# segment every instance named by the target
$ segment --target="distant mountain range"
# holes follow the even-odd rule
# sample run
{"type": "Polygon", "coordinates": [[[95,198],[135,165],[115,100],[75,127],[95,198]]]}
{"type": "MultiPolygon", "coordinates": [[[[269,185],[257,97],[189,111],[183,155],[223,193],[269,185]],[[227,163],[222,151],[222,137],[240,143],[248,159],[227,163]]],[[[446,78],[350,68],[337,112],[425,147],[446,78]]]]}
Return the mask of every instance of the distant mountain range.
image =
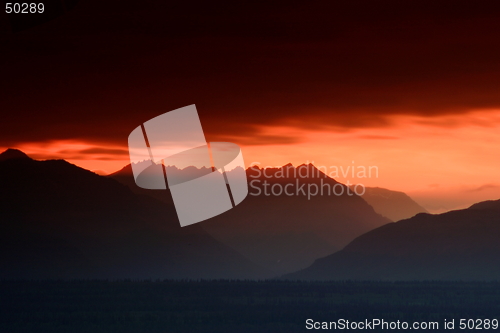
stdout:
{"type": "Polygon", "coordinates": [[[29,279],[52,278],[256,278],[271,277],[273,273],[255,264],[237,252],[213,238],[199,224],[181,228],[178,223],[174,207],[147,196],[134,194],[129,188],[110,178],[100,176],[62,160],[34,161],[18,150],[8,150],[0,155],[0,278],[25,278],[29,279]]]}
{"type": "MultiPolygon", "coordinates": [[[[316,259],[332,253],[340,249],[356,237],[372,229],[385,224],[391,221],[376,213],[361,197],[348,193],[348,187],[328,177],[310,164],[296,167],[289,164],[279,168],[265,170],[254,167],[247,169],[247,177],[250,185],[249,194],[243,202],[228,212],[201,223],[202,228],[218,240],[234,249],[252,261],[278,274],[285,274],[309,266],[316,259]],[[305,190],[311,184],[322,185],[331,187],[336,186],[336,193],[345,192],[341,195],[325,194],[308,197],[306,193],[297,192],[297,184],[305,190]],[[291,196],[285,194],[275,195],[271,194],[271,187],[276,184],[282,188],[289,184],[288,192],[295,191],[291,196]],[[267,181],[267,196],[264,191],[264,181],[267,181]],[[260,195],[255,195],[260,191],[260,195]]],[[[164,191],[144,190],[136,187],[129,165],[109,177],[111,177],[131,187],[135,192],[150,195],[171,204],[171,199],[164,191]]]]}
{"type": "Polygon", "coordinates": [[[283,277],[291,279],[326,280],[343,280],[347,279],[370,280],[500,280],[500,200],[477,203],[467,209],[448,212],[441,215],[419,214],[412,218],[385,225],[360,236],[340,251],[315,261],[310,267],[283,277]]]}
{"type": "Polygon", "coordinates": [[[394,191],[378,187],[365,187],[365,192],[361,197],[372,206],[376,212],[388,218],[393,221],[397,221],[409,218],[419,213],[428,213],[428,211],[403,192],[394,191]]]}
{"type": "MultiPolygon", "coordinates": [[[[18,150],[9,149],[0,155],[0,278],[246,278],[250,279],[283,276],[287,278],[309,279],[488,279],[498,276],[500,206],[500,202],[483,202],[465,210],[438,215],[420,214],[393,224],[385,217],[410,216],[422,209],[403,193],[369,187],[364,197],[356,196],[344,185],[326,176],[311,164],[295,167],[290,164],[280,168],[262,169],[255,167],[246,170],[251,192],[242,203],[226,213],[200,223],[180,228],[169,190],[146,190],[136,187],[129,165],[106,178],[62,160],[35,161],[18,150]],[[308,188],[336,189],[337,194],[307,195],[308,188]],[[291,195],[278,190],[290,185],[291,195]],[[305,192],[297,191],[302,186],[305,192]]],[[[189,169],[171,172],[201,172],[189,169]]]]}

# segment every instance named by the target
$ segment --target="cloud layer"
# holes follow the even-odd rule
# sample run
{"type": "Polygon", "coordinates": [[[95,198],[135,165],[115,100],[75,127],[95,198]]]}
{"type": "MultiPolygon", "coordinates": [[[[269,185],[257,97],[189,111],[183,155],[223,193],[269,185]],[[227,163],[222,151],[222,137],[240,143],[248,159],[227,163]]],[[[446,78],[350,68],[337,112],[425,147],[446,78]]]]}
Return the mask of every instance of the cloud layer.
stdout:
{"type": "Polygon", "coordinates": [[[500,108],[500,42],[500,14],[495,2],[468,3],[443,1],[403,2],[399,1],[301,2],[290,1],[284,4],[258,4],[253,2],[223,3],[201,2],[187,5],[154,0],[140,5],[135,1],[83,1],[70,13],[42,26],[15,34],[3,33],[0,41],[2,48],[0,67],[3,82],[0,94],[3,127],[0,136],[5,146],[28,142],[50,140],[81,140],[125,146],[128,133],[138,124],[169,110],[196,103],[209,140],[231,140],[239,144],[251,142],[262,145],[295,144],[303,138],[261,133],[263,127],[286,126],[312,131],[329,129],[340,132],[363,128],[382,128],[390,126],[393,115],[419,115],[433,122],[434,117],[465,113],[471,110],[500,108]]]}

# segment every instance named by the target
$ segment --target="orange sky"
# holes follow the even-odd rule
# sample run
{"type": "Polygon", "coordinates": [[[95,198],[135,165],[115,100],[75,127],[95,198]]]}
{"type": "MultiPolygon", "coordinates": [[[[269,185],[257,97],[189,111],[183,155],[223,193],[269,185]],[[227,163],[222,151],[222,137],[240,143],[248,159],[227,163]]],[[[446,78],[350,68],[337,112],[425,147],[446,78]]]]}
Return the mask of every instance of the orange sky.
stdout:
{"type": "MultiPolygon", "coordinates": [[[[500,198],[500,155],[496,152],[500,144],[500,110],[476,110],[463,115],[443,115],[436,117],[423,117],[404,115],[394,115],[387,119],[387,125],[380,127],[345,130],[339,127],[324,128],[314,130],[288,126],[261,127],[259,134],[293,138],[292,143],[275,145],[249,144],[251,138],[227,138],[232,142],[245,141],[242,145],[246,165],[258,163],[262,166],[280,166],[290,162],[295,165],[309,162],[325,167],[341,182],[361,183],[367,186],[379,186],[408,193],[429,209],[436,212],[466,206],[476,201],[500,198]],[[371,177],[352,177],[353,165],[356,172],[374,165],[371,177]],[[348,173],[346,177],[341,172],[348,173]]],[[[68,141],[42,143],[25,143],[17,147],[36,159],[61,158],[80,166],[103,174],[114,172],[128,163],[127,147],[87,142],[68,141]]]]}
{"type": "Polygon", "coordinates": [[[208,141],[228,141],[241,145],[246,163],[260,162],[263,167],[311,162],[326,167],[378,166],[379,176],[367,179],[346,179],[339,174],[338,180],[405,191],[434,212],[467,206],[479,200],[500,198],[500,181],[497,176],[500,116],[500,7],[494,2],[475,3],[455,2],[451,8],[448,3],[432,2],[417,5],[399,1],[289,2],[285,4],[232,2],[230,6],[215,6],[210,2],[192,3],[153,1],[138,9],[136,1],[122,0],[118,12],[114,4],[90,0],[82,2],[67,14],[46,24],[24,29],[0,29],[2,88],[0,92],[1,125],[0,146],[22,149],[34,158],[63,158],[82,167],[104,173],[116,171],[128,163],[127,136],[138,125],[165,112],[195,103],[208,141]]]}

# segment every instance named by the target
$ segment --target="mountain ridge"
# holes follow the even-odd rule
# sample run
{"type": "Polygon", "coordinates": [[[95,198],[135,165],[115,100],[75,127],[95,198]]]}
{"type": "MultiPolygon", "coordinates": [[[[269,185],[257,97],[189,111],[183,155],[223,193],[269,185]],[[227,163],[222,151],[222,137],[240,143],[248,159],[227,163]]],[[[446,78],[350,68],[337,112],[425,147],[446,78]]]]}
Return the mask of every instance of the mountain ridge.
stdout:
{"type": "Polygon", "coordinates": [[[0,161],[0,208],[1,214],[0,237],[0,261],[2,268],[0,278],[195,278],[260,278],[271,277],[272,273],[251,262],[236,251],[217,241],[198,225],[181,228],[178,223],[174,207],[147,196],[135,194],[126,186],[113,179],[101,176],[62,160],[35,161],[31,159],[16,158],[0,161]]]}
{"type": "Polygon", "coordinates": [[[477,203],[466,209],[453,211],[437,215],[421,213],[411,218],[388,224],[368,232],[358,237],[341,250],[335,253],[317,260],[309,268],[282,277],[287,279],[326,280],[429,280],[500,280],[500,243],[497,239],[500,235],[500,200],[477,203]]]}
{"type": "MultiPolygon", "coordinates": [[[[278,168],[261,168],[253,165],[246,170],[249,187],[249,194],[243,202],[225,213],[202,222],[201,227],[219,241],[241,253],[252,261],[278,274],[297,270],[310,264],[317,258],[335,252],[361,233],[391,221],[376,213],[361,197],[344,195],[340,196],[330,195],[307,196],[305,192],[295,191],[294,196],[288,196],[284,192],[279,195],[267,195],[263,192],[256,196],[255,187],[261,188],[268,182],[270,186],[274,185],[283,187],[290,183],[304,185],[306,190],[309,184],[319,186],[326,183],[331,187],[336,186],[338,190],[348,191],[348,187],[327,176],[311,164],[303,164],[296,167],[290,163],[278,168]]],[[[110,176],[127,185],[135,192],[151,196],[171,204],[171,197],[165,191],[147,190],[136,187],[130,167],[126,167],[110,176]]]]}
{"type": "Polygon", "coordinates": [[[428,213],[428,211],[416,202],[408,195],[404,192],[391,190],[379,187],[364,187],[365,191],[361,197],[370,204],[374,208],[376,212],[388,218],[393,221],[397,221],[411,217],[419,213],[428,213]]]}

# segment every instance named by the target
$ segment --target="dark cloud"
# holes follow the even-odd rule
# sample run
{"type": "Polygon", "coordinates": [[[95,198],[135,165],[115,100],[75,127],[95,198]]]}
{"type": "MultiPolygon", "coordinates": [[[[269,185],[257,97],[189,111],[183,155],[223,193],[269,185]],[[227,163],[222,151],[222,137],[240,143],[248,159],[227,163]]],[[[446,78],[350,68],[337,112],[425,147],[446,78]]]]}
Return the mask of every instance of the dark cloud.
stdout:
{"type": "Polygon", "coordinates": [[[293,144],[303,142],[305,138],[298,136],[276,135],[266,135],[255,133],[254,135],[248,136],[236,136],[230,137],[226,134],[222,134],[219,136],[210,136],[215,139],[208,140],[215,142],[220,141],[222,142],[226,141],[235,142],[241,145],[274,145],[293,144]]]}
{"type": "Polygon", "coordinates": [[[208,140],[229,138],[238,143],[294,143],[301,138],[260,135],[259,126],[292,126],[309,129],[335,128],[340,131],[356,128],[391,126],[390,115],[406,114],[430,117],[467,112],[471,109],[500,107],[500,12],[496,2],[418,1],[380,1],[308,2],[290,1],[282,3],[230,2],[224,3],[207,2],[191,3],[156,1],[81,1],[73,11],[47,24],[18,33],[4,33],[0,38],[0,53],[2,129],[0,137],[4,146],[29,141],[74,139],[125,145],[128,134],[139,124],[161,113],[195,103],[198,108],[208,140]]]}
{"type": "Polygon", "coordinates": [[[84,154],[95,154],[100,155],[98,154],[107,155],[127,155],[128,157],[128,153],[129,153],[127,149],[116,149],[96,148],[91,148],[87,149],[84,149],[79,151],[79,153],[84,154]]]}

